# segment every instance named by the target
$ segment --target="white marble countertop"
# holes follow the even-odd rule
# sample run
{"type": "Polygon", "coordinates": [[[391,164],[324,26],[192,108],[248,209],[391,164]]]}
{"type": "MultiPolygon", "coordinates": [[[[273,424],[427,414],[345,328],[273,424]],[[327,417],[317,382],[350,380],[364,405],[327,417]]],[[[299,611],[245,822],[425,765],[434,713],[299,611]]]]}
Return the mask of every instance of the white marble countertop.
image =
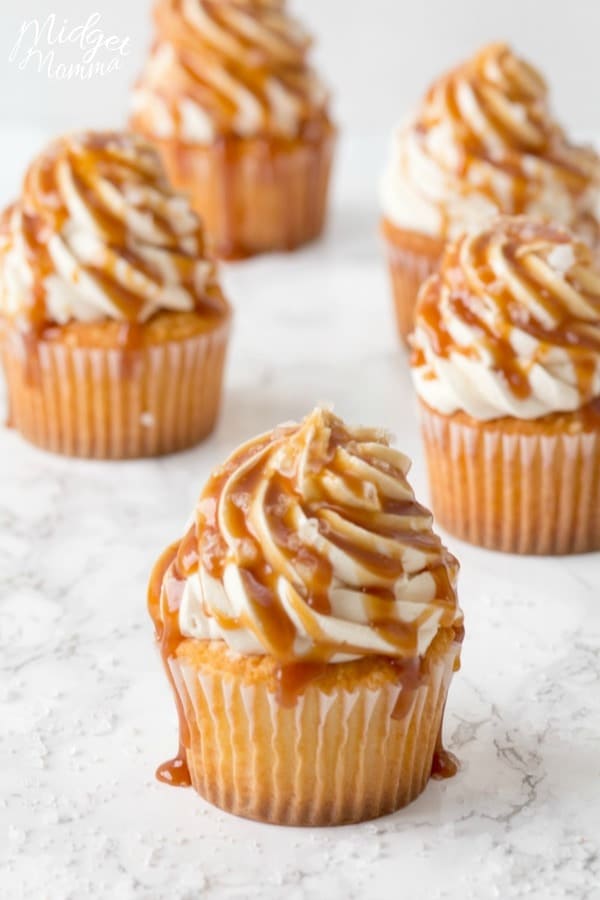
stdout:
{"type": "MultiPolygon", "coordinates": [[[[508,558],[447,540],[462,562],[461,593],[467,628],[463,666],[452,685],[446,720],[446,742],[463,763],[456,779],[432,783],[412,806],[391,817],[358,826],[321,830],[280,829],[236,819],[210,807],[192,792],[168,788],[153,780],[154,767],[173,753],[177,739],[174,706],[152,645],[152,630],[144,605],[149,568],[164,546],[179,535],[210,468],[242,440],[285,419],[303,416],[316,402],[327,401],[347,420],[389,427],[400,447],[414,458],[413,482],[421,498],[427,492],[407,363],[395,340],[387,282],[377,243],[374,177],[383,155],[379,142],[348,142],[340,161],[333,222],[325,241],[292,257],[263,259],[228,268],[224,279],[238,311],[222,417],[216,434],[197,450],[158,461],[100,464],[53,458],[25,445],[12,431],[0,430],[0,896],[17,900],[108,898],[188,900],[201,897],[300,900],[405,897],[415,900],[511,897],[600,899],[600,555],[559,559],[508,558]]],[[[11,139],[0,190],[2,202],[15,190],[13,180],[38,138],[11,139]]]]}

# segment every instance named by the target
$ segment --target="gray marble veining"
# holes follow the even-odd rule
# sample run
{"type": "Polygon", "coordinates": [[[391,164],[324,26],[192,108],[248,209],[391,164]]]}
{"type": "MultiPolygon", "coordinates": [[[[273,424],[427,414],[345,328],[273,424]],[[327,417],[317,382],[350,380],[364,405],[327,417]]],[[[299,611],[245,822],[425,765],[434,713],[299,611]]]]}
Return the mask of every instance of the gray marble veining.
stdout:
{"type": "Polygon", "coordinates": [[[11,431],[0,430],[0,896],[19,900],[101,898],[192,900],[199,897],[307,900],[408,896],[412,900],[518,898],[598,900],[600,891],[600,555],[559,559],[504,557],[447,540],[462,563],[461,594],[467,629],[462,671],[455,677],[447,709],[446,741],[463,762],[459,775],[446,782],[433,782],[413,806],[384,820],[336,830],[287,830],[241,821],[209,807],[191,791],[169,789],[154,781],[153,769],[175,749],[176,727],[173,705],[152,644],[152,629],[145,610],[145,585],[154,559],[180,532],[208,473],[240,441],[283,420],[301,416],[317,402],[332,402],[345,419],[387,426],[414,461],[413,480],[420,497],[427,493],[407,361],[396,345],[386,278],[377,247],[373,173],[380,164],[379,144],[348,144],[342,158],[333,224],[326,241],[288,258],[261,259],[226,269],[225,282],[238,312],[222,417],[215,435],[197,450],[162,460],[107,465],[54,458],[28,447],[11,431]]]}

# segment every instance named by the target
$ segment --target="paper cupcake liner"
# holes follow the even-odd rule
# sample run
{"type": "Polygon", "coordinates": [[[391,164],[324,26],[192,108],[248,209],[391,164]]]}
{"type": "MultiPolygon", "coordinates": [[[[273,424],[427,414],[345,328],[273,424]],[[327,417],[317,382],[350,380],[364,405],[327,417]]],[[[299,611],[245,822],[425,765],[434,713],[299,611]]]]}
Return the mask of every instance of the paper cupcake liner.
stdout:
{"type": "Polygon", "coordinates": [[[452,643],[433,661],[426,684],[414,692],[411,708],[402,720],[391,717],[402,688],[393,683],[374,689],[358,684],[355,690],[338,689],[327,694],[315,684],[309,685],[292,706],[282,706],[265,685],[244,683],[229,673],[207,672],[173,658],[170,663],[172,675],[186,713],[190,738],[187,760],[194,788],[209,802],[235,815],[277,824],[324,826],[362,821],[393,812],[414,800],[424,789],[431,775],[433,757],[439,737],[447,694],[459,648],[452,643]]]}
{"type": "Polygon", "coordinates": [[[405,243],[398,237],[391,237],[391,229],[384,224],[384,233],[386,244],[389,271],[391,280],[397,330],[400,338],[406,345],[414,326],[415,309],[419,290],[424,281],[436,271],[439,263],[441,246],[439,241],[420,236],[412,243],[408,239],[405,243]]]}
{"type": "Polygon", "coordinates": [[[539,433],[533,433],[529,422],[520,434],[518,421],[510,422],[514,430],[506,431],[498,423],[467,422],[439,414],[421,404],[422,425],[430,482],[433,514],[440,525],[461,539],[490,549],[523,554],[558,555],[600,550],[600,415],[595,430],[569,429],[569,416],[565,416],[564,431],[552,433],[541,424],[539,433]]]}
{"type": "Polygon", "coordinates": [[[274,139],[252,139],[224,138],[212,145],[186,145],[176,141],[154,141],[162,156],[169,175],[176,187],[189,195],[196,210],[202,217],[215,252],[223,258],[241,258],[262,252],[291,250],[318,237],[324,226],[334,143],[333,130],[320,140],[283,141],[274,139]]]}
{"type": "Polygon", "coordinates": [[[30,442],[44,449],[65,455],[102,459],[135,458],[165,454],[193,446],[213,429],[219,408],[229,326],[226,322],[218,330],[135,350],[75,347],[60,342],[39,340],[33,349],[26,350],[19,336],[6,334],[1,347],[8,390],[10,424],[30,442]]]}

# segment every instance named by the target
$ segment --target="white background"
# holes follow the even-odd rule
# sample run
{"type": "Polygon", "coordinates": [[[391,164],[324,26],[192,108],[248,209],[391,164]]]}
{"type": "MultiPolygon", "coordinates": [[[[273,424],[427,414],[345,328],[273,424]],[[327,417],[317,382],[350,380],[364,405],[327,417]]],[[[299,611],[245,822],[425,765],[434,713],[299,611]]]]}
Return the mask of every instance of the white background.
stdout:
{"type": "MultiPolygon", "coordinates": [[[[544,71],[552,84],[555,107],[564,123],[579,132],[596,132],[600,124],[600,57],[597,50],[600,33],[600,1],[588,0],[410,0],[291,0],[291,5],[312,30],[317,40],[316,59],[335,92],[337,119],[347,131],[381,135],[408,110],[436,74],[489,40],[506,39],[544,71]]],[[[0,0],[0,123],[39,124],[56,131],[82,126],[117,125],[125,120],[129,88],[139,70],[150,41],[151,0],[0,0]],[[91,13],[100,11],[105,32],[131,37],[131,52],[118,73],[84,83],[51,81],[31,66],[22,73],[6,61],[24,18],[44,18],[53,12],[73,25],[82,24],[91,13]]],[[[63,50],[59,56],[69,62],[74,57],[63,50]]]]}

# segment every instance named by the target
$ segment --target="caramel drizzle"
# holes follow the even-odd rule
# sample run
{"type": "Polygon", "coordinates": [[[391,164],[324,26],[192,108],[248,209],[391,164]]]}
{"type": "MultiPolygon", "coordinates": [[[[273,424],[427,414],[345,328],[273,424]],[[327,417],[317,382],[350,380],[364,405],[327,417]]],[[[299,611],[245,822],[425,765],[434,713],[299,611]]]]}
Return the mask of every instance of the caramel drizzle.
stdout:
{"type": "MultiPolygon", "coordinates": [[[[503,379],[515,397],[524,400],[532,394],[529,372],[534,363],[544,364],[549,348],[562,348],[571,359],[583,404],[593,401],[593,383],[600,361],[600,273],[593,269],[590,251],[557,227],[519,218],[502,220],[474,238],[466,236],[448,247],[439,274],[430,279],[421,292],[418,309],[418,321],[433,355],[446,359],[456,353],[475,359],[489,353],[492,360],[491,366],[503,379]],[[573,247],[575,263],[564,275],[556,275],[598,314],[595,319],[580,318],[570,309],[568,300],[539,280],[527,263],[528,256],[538,256],[542,259],[553,249],[562,246],[573,247]],[[532,310],[513,294],[509,284],[496,273],[492,261],[492,251],[498,248],[508,268],[536,301],[532,310]],[[526,333],[540,344],[532,358],[522,359],[509,342],[514,328],[526,333]],[[469,325],[477,335],[477,342],[467,346],[457,344],[447,327],[452,318],[469,325]],[[599,289],[584,285],[585,274],[584,270],[590,270],[589,281],[597,284],[599,289]],[[543,319],[557,323],[550,327],[543,319]]],[[[417,367],[428,365],[422,341],[417,341],[412,364],[417,367]]]]}
{"type": "MultiPolygon", "coordinates": [[[[303,143],[307,159],[306,164],[311,186],[304,200],[308,207],[307,220],[316,223],[319,210],[319,198],[324,171],[322,157],[321,144],[334,134],[334,129],[324,116],[307,120],[300,128],[299,137],[295,140],[280,138],[276,139],[263,132],[252,139],[260,144],[262,153],[258,165],[258,179],[261,183],[278,182],[277,166],[282,148],[287,151],[303,143]]],[[[218,243],[212,250],[218,257],[229,260],[241,260],[253,255],[256,251],[255,247],[246,245],[240,238],[235,191],[235,182],[239,159],[246,150],[244,139],[234,134],[220,134],[214,142],[219,166],[218,182],[221,193],[220,207],[222,218],[221,229],[222,233],[218,243]]],[[[283,219],[287,231],[282,242],[283,249],[291,250],[296,246],[297,240],[294,216],[288,213],[283,219]]],[[[134,116],[134,122],[144,131],[143,122],[134,116]]],[[[173,170],[171,174],[177,179],[177,171],[173,170]]]]}
{"type": "Polygon", "coordinates": [[[179,744],[176,756],[160,765],[156,772],[157,779],[173,786],[186,787],[192,785],[187,762],[187,749],[189,745],[189,732],[185,711],[180,694],[174,680],[170,665],[171,660],[175,658],[177,648],[182,638],[179,629],[178,619],[181,596],[188,572],[192,572],[197,564],[197,552],[195,548],[195,529],[192,528],[182,541],[170,546],[158,560],[153,570],[148,590],[148,609],[155,628],[155,635],[166,675],[171,686],[176,705],[179,727],[179,744]]]}
{"type": "MultiPolygon", "coordinates": [[[[456,598],[451,580],[457,565],[428,527],[420,531],[403,524],[403,517],[426,512],[411,499],[404,504],[379,494],[379,513],[365,514],[360,508],[332,503],[317,484],[315,500],[298,499],[295,470],[288,477],[280,471],[270,473],[263,506],[267,527],[280,563],[274,562],[272,554],[260,551],[261,536],[256,534],[247,508],[263,478],[269,457],[292,435],[285,434],[269,443],[243,448],[240,454],[234,454],[226,468],[210,481],[203,495],[210,513],[199,512],[198,525],[200,562],[207,573],[216,580],[222,580],[229,549],[224,543],[217,510],[226,521],[230,541],[238,548],[249,548],[236,551],[238,567],[249,595],[252,614],[247,621],[235,621],[234,628],[246,627],[254,631],[269,654],[285,662],[295,662],[296,656],[293,645],[296,630],[278,598],[278,582],[283,573],[278,565],[285,565],[285,577],[309,609],[295,608],[316,644],[310,652],[310,661],[327,661],[341,649],[330,645],[309,610],[329,614],[329,594],[333,581],[333,566],[325,555],[298,538],[293,512],[298,501],[306,518],[316,521],[320,533],[333,545],[345,553],[370,574],[374,585],[382,581],[386,587],[364,587],[365,605],[374,614],[370,624],[403,655],[414,655],[421,616],[407,628],[391,616],[395,599],[392,585],[405,574],[401,555],[394,558],[374,549],[375,539],[349,537],[333,525],[328,513],[336,513],[347,522],[370,529],[367,533],[393,539],[397,543],[423,552],[429,560],[427,568],[435,582],[435,597],[429,602],[441,610],[441,625],[452,626],[456,617],[456,598]],[[229,478],[240,470],[245,472],[223,491],[229,478]]],[[[348,434],[333,428],[326,453],[332,458],[327,471],[336,472],[336,451],[353,439],[348,434]]],[[[213,615],[225,630],[231,628],[231,622],[221,621],[216,610],[213,615]]],[[[361,647],[344,647],[345,652],[362,654],[361,647]]],[[[396,470],[394,477],[404,480],[403,474],[396,470]]],[[[346,486],[352,478],[345,476],[346,486]]]]}
{"type": "MultiPolygon", "coordinates": [[[[272,132],[270,86],[274,77],[287,93],[295,98],[300,127],[313,120],[325,121],[326,110],[316,110],[311,87],[314,75],[305,60],[311,43],[290,19],[280,3],[198,0],[199,11],[210,21],[210,27],[200,29],[185,16],[182,0],[159,0],[155,9],[155,21],[158,35],[154,50],[167,43],[176,53],[176,65],[169,79],[160,84],[152,83],[152,90],[167,105],[174,120],[178,121],[178,110],[182,98],[186,98],[207,112],[220,134],[236,134],[235,119],[239,109],[237,97],[222,81],[240,83],[259,107],[265,133],[272,132]],[[217,69],[224,74],[217,84],[210,74],[217,69]]],[[[140,87],[145,83],[142,75],[140,87]]]]}
{"type": "Polygon", "coordinates": [[[61,232],[70,215],[58,177],[62,166],[68,169],[78,195],[107,249],[114,256],[114,264],[108,259],[103,267],[79,263],[81,272],[85,272],[108,298],[124,322],[133,324],[138,321],[146,299],[118,279],[116,270],[117,260],[124,260],[161,289],[162,277],[157,268],[144,258],[143,249],[165,252],[177,274],[178,284],[192,299],[198,313],[210,316],[221,316],[227,311],[213,274],[209,277],[207,288],[200,293],[196,280],[197,263],[207,255],[200,221],[183,239],[169,219],[168,205],[174,198],[157,157],[152,149],[133,136],[110,133],[96,134],[88,133],[58,141],[27,171],[22,200],[8,211],[12,232],[4,243],[5,251],[19,234],[33,278],[34,287],[23,315],[25,328],[38,336],[50,325],[46,309],[45,279],[55,271],[48,247],[50,237],[61,232]],[[137,214],[152,224],[157,236],[150,238],[136,234],[134,224],[109,206],[98,188],[102,182],[122,195],[135,189],[144,199],[134,207],[137,214]],[[190,242],[189,251],[182,246],[182,240],[190,242]]]}
{"type": "MultiPolygon", "coordinates": [[[[298,434],[302,426],[281,429],[240,448],[210,479],[200,501],[196,522],[181,543],[168,549],[154,569],[149,592],[149,610],[154,622],[164,666],[174,691],[180,723],[179,751],[176,757],[158,769],[158,778],[169,783],[190,783],[185,758],[189,740],[185,715],[169,664],[183,638],[179,629],[179,607],[185,581],[202,566],[211,577],[222,580],[228,548],[219,528],[221,505],[226,504],[228,536],[239,548],[244,560],[237,565],[266,651],[278,660],[276,697],[284,705],[292,705],[309,684],[323,676],[332,657],[340,651],[362,655],[360,648],[331,646],[307,613],[302,622],[316,643],[309,655],[299,661],[294,649],[295,627],[278,600],[277,573],[261,551],[248,516],[248,501],[263,476],[269,454],[298,434]],[[233,490],[224,491],[230,479],[239,470],[245,471],[233,490]]],[[[265,503],[271,535],[277,547],[296,571],[304,574],[292,585],[305,600],[308,613],[313,609],[326,616],[330,611],[329,591],[333,577],[333,567],[327,558],[296,540],[288,499],[294,491],[294,473],[287,477],[277,471],[269,484],[265,503]]],[[[395,598],[391,587],[365,589],[372,626],[396,648],[399,658],[389,658],[402,688],[392,717],[400,719],[409,713],[417,691],[426,683],[428,675],[423,659],[418,655],[417,635],[424,615],[408,625],[390,618],[389,609],[395,598]]],[[[456,642],[461,644],[464,632],[453,585],[458,565],[433,534],[390,527],[391,518],[400,514],[415,516],[426,511],[413,501],[382,500],[387,517],[381,533],[434,555],[429,570],[435,582],[435,596],[429,603],[441,607],[440,627],[454,627],[456,642]]],[[[398,578],[403,571],[401,562],[353,544],[347,546],[335,535],[339,547],[350,552],[362,566],[388,580],[398,578]]],[[[347,446],[351,436],[337,425],[331,428],[325,455],[333,466],[338,446],[347,446]]],[[[224,630],[253,626],[251,622],[210,611],[224,630]]],[[[328,505],[322,499],[306,506],[306,515],[316,515],[328,505]]],[[[388,466],[388,473],[405,482],[403,473],[388,466]]],[[[377,468],[386,468],[378,459],[377,468]]]]}
{"type": "Polygon", "coordinates": [[[428,139],[431,131],[442,123],[450,123],[459,160],[455,173],[461,181],[464,193],[475,191],[488,197],[499,211],[512,214],[521,214],[526,212],[538,189],[535,177],[525,163],[535,158],[559,180],[575,199],[587,191],[591,178],[600,178],[600,161],[593,151],[570,144],[561,129],[551,117],[547,102],[547,87],[541,75],[527,63],[513,55],[510,49],[502,44],[495,44],[483,49],[476,57],[452,71],[429,89],[414,127],[424,153],[430,152],[428,139]],[[458,95],[466,86],[474,98],[485,126],[475,129],[462,110],[458,95]],[[511,186],[512,193],[507,202],[505,185],[499,193],[497,186],[498,169],[506,175],[511,186]],[[525,113],[523,120],[511,111],[510,105],[518,105],[525,113]],[[489,179],[482,179],[481,163],[490,166],[489,179]],[[479,166],[478,179],[469,181],[470,170],[479,166]]]}

